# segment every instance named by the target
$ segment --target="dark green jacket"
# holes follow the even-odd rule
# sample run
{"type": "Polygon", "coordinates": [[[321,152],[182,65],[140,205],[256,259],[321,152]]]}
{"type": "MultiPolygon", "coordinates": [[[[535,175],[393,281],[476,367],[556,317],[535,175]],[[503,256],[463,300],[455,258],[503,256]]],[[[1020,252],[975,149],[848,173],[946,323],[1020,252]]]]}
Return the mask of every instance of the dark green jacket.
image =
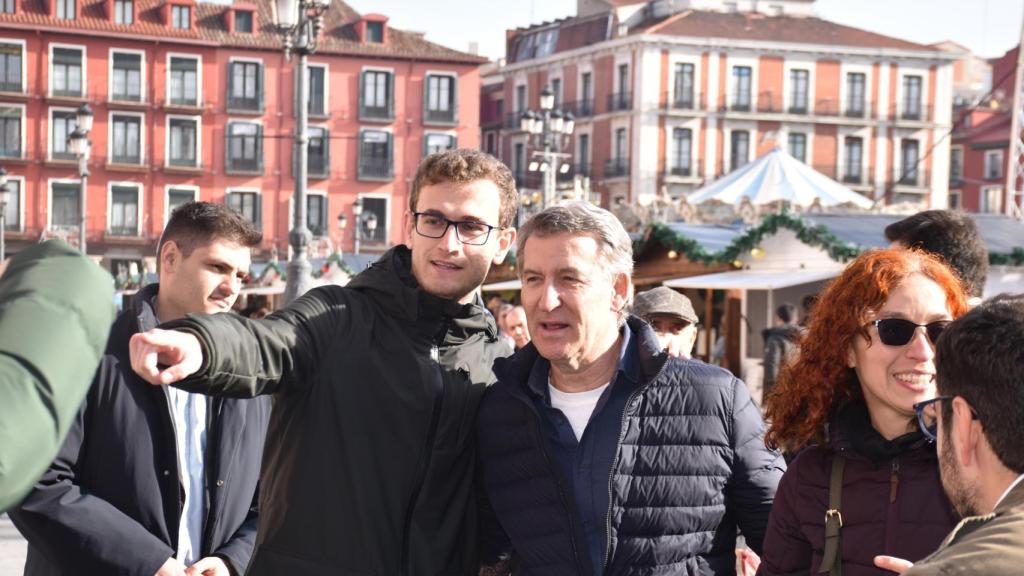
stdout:
{"type": "Polygon", "coordinates": [[[257,322],[227,315],[190,318],[167,326],[196,332],[206,351],[203,370],[180,386],[186,389],[220,395],[244,396],[275,394],[260,485],[260,523],[249,575],[291,575],[339,574],[460,576],[476,574],[476,495],[474,487],[475,415],[484,387],[493,381],[492,360],[512,351],[497,341],[494,322],[481,306],[440,299],[419,289],[410,272],[410,252],[400,245],[344,287],[331,286],[314,289],[285,309],[257,322]]]}
{"type": "Polygon", "coordinates": [[[114,315],[112,278],[109,274],[62,242],[51,241],[31,246],[13,257],[0,280],[0,511],[17,504],[43,473],[55,456],[88,389],[101,358],[114,315]]]}

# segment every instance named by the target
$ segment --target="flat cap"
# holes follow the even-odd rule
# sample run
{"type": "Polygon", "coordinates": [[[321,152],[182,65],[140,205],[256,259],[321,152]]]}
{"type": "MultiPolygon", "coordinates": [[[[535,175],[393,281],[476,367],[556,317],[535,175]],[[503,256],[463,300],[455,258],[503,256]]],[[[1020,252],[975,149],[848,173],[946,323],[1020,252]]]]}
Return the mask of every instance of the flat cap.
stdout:
{"type": "Polygon", "coordinates": [[[699,320],[691,302],[686,296],[664,285],[636,294],[632,313],[644,319],[654,315],[668,315],[675,316],[693,324],[697,324],[699,320]]]}

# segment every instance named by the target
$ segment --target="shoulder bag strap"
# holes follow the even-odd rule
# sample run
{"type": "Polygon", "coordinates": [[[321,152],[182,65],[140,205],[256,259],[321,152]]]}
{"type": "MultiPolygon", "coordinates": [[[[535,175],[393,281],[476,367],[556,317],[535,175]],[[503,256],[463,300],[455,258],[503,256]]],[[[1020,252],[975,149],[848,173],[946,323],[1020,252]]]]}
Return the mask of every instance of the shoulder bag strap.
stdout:
{"type": "Polygon", "coordinates": [[[842,517],[840,512],[845,456],[836,453],[832,461],[829,489],[829,508],[825,514],[825,543],[822,563],[818,570],[818,574],[827,572],[831,576],[841,576],[842,572],[841,547],[841,539],[842,517]]]}

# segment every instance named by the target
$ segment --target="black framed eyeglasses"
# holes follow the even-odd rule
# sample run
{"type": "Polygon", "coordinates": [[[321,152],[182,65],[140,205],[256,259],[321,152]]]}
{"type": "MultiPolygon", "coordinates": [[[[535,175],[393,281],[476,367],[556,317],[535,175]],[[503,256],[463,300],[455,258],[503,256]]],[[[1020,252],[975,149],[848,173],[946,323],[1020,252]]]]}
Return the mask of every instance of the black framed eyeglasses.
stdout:
{"type": "Polygon", "coordinates": [[[898,318],[888,318],[875,320],[869,323],[877,328],[879,339],[884,345],[897,347],[906,345],[911,341],[918,327],[924,327],[930,343],[934,346],[942,332],[951,322],[951,320],[943,320],[931,322],[927,324],[917,324],[909,320],[898,318]]]}
{"type": "MultiPolygon", "coordinates": [[[[919,427],[926,439],[930,442],[935,442],[937,439],[937,412],[940,402],[953,400],[955,396],[947,396],[943,395],[913,405],[916,414],[919,427]]],[[[977,420],[978,416],[974,408],[970,408],[972,419],[977,420]]]]}
{"type": "Polygon", "coordinates": [[[417,233],[422,236],[435,239],[442,238],[447,232],[450,227],[454,226],[458,240],[462,243],[468,245],[482,245],[486,243],[492,230],[502,228],[477,221],[455,221],[434,213],[414,212],[414,226],[417,233]]]}

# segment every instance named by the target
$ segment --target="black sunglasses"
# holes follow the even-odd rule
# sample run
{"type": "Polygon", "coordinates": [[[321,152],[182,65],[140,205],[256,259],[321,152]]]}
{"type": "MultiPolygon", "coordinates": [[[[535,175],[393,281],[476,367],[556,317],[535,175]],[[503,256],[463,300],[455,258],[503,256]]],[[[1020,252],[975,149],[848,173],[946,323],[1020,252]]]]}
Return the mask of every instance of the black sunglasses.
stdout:
{"type": "Polygon", "coordinates": [[[869,323],[877,328],[879,339],[884,345],[897,347],[905,345],[911,341],[918,327],[925,327],[927,336],[934,347],[943,330],[950,324],[952,320],[944,320],[936,321],[926,324],[917,324],[909,320],[898,318],[887,318],[873,321],[869,323]]]}
{"type": "MultiPolygon", "coordinates": [[[[928,400],[920,402],[913,405],[916,414],[919,427],[926,439],[930,442],[935,442],[937,439],[937,411],[939,402],[953,400],[955,396],[939,396],[928,400]]],[[[972,419],[978,420],[978,416],[973,407],[970,408],[972,419]]]]}

